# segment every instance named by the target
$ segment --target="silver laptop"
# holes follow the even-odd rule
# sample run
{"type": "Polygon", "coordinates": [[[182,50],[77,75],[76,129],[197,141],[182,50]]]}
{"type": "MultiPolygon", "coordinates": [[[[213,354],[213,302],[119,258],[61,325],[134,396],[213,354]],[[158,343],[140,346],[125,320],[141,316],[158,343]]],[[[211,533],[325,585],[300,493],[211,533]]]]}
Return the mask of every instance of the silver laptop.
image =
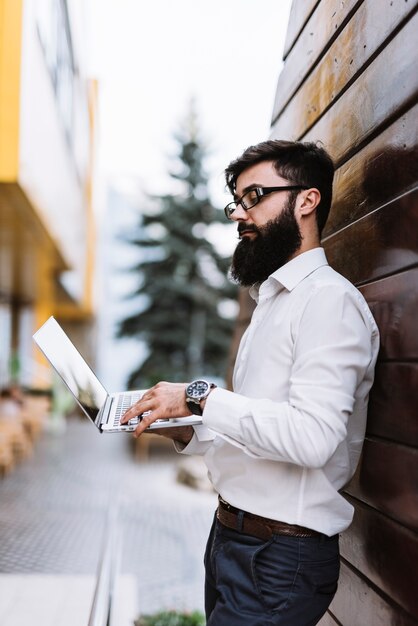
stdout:
{"type": "MultiPolygon", "coordinates": [[[[121,425],[120,420],[125,411],[141,397],[146,390],[141,390],[109,394],[100,382],[84,359],[54,317],[50,317],[32,337],[68,388],[85,414],[101,432],[109,433],[118,432],[134,431],[142,416],[130,420],[127,424],[121,425]]],[[[150,430],[160,428],[201,424],[201,417],[192,415],[187,417],[164,419],[157,420],[146,429],[150,430]]]]}

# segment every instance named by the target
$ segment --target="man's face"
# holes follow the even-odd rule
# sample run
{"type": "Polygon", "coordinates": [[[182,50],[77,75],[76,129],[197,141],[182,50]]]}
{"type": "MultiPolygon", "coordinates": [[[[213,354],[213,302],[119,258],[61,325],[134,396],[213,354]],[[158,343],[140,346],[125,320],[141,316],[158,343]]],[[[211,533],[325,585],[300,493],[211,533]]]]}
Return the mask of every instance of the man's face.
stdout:
{"type": "MultiPolygon", "coordinates": [[[[287,262],[296,254],[302,243],[301,233],[295,215],[296,195],[291,192],[279,191],[263,197],[257,205],[246,211],[239,205],[232,215],[232,219],[237,222],[240,241],[237,246],[232,259],[231,272],[232,277],[241,285],[248,286],[265,280],[272,273],[287,262]]],[[[270,187],[291,185],[291,183],[277,174],[271,162],[263,162],[250,167],[239,176],[237,182],[236,197],[239,198],[252,187],[270,187]]]]}

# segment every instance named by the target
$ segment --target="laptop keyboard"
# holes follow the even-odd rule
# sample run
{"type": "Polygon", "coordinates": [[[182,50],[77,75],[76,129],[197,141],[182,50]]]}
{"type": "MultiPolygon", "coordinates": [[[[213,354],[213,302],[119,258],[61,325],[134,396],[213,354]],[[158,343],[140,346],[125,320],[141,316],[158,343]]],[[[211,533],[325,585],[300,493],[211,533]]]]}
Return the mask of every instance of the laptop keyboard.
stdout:
{"type": "MultiPolygon", "coordinates": [[[[142,394],[138,392],[138,393],[121,394],[118,398],[118,402],[115,413],[114,418],[114,425],[115,427],[120,425],[120,420],[122,416],[126,411],[132,405],[136,402],[141,398],[142,394]]],[[[130,424],[139,421],[135,417],[134,420],[130,420],[130,424]]]]}

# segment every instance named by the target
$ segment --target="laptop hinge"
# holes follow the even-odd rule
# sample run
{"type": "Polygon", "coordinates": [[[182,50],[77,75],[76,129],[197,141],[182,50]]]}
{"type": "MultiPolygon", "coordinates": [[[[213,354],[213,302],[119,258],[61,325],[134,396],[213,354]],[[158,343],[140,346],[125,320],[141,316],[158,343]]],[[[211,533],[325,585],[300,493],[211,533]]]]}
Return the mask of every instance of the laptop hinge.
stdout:
{"type": "Polygon", "coordinates": [[[100,432],[103,432],[102,429],[103,424],[107,424],[108,418],[113,400],[112,396],[108,395],[106,399],[99,412],[95,421],[96,426],[100,429],[100,432]]]}

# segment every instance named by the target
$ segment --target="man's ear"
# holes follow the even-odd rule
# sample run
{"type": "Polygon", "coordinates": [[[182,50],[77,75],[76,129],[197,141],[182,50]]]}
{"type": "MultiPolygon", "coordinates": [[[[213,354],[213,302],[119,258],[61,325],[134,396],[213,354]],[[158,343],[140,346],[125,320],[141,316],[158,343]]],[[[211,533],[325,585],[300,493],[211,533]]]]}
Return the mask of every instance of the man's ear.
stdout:
{"type": "Polygon", "coordinates": [[[299,197],[300,201],[298,208],[298,212],[301,217],[306,217],[312,214],[320,202],[321,198],[320,191],[316,188],[311,188],[302,192],[299,197]]]}

